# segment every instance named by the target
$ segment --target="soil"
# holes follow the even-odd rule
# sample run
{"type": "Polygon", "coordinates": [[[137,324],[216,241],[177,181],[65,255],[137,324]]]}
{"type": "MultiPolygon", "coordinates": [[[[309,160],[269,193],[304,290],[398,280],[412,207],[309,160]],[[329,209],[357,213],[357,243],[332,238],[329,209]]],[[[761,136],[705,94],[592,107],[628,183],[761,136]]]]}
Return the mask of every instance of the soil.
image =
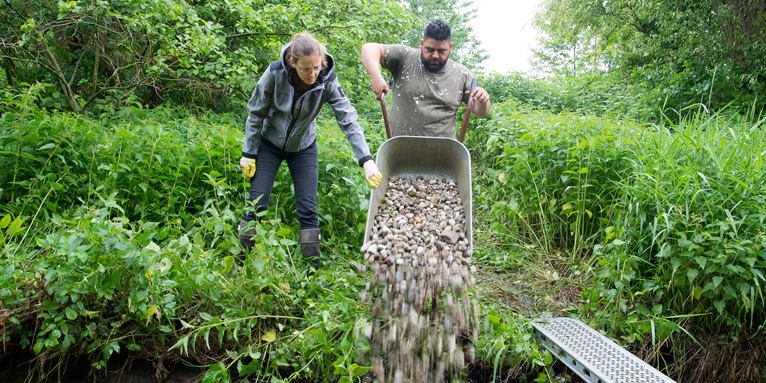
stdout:
{"type": "Polygon", "coordinates": [[[100,371],[93,369],[90,362],[84,358],[68,361],[65,368],[46,377],[35,376],[32,367],[37,361],[34,355],[26,352],[17,352],[5,355],[0,360],[0,382],[9,383],[42,382],[77,383],[173,383],[200,382],[206,370],[181,363],[163,363],[158,367],[156,362],[142,359],[138,360],[126,360],[126,359],[111,361],[106,371],[100,371]]]}

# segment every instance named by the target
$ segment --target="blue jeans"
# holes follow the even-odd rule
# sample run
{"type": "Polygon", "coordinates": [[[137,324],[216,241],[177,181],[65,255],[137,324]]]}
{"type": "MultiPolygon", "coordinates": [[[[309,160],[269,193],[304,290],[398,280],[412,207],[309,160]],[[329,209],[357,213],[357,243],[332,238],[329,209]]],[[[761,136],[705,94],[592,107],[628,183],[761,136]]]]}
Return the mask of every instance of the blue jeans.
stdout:
{"type": "Polygon", "coordinates": [[[250,190],[249,201],[251,202],[259,198],[255,205],[255,210],[249,208],[243,219],[248,222],[256,219],[256,213],[268,209],[270,197],[278,170],[282,162],[286,160],[294,187],[297,213],[301,229],[318,228],[317,207],[318,173],[318,150],[315,142],[305,149],[298,152],[287,152],[280,149],[265,139],[261,139],[256,160],[256,171],[254,176],[250,181],[250,190]]]}

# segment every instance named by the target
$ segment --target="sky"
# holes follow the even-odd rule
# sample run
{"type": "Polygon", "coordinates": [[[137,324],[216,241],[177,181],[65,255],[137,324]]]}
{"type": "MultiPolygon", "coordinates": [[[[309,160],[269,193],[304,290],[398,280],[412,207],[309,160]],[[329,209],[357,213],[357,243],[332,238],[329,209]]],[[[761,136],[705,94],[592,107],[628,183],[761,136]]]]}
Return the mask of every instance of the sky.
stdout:
{"type": "Polygon", "coordinates": [[[512,71],[521,71],[532,72],[532,67],[528,60],[532,57],[531,50],[536,44],[536,30],[531,24],[536,10],[543,0],[473,0],[472,7],[477,10],[475,19],[471,23],[476,37],[481,41],[481,45],[491,57],[481,64],[488,73],[494,71],[502,74],[512,71]]]}

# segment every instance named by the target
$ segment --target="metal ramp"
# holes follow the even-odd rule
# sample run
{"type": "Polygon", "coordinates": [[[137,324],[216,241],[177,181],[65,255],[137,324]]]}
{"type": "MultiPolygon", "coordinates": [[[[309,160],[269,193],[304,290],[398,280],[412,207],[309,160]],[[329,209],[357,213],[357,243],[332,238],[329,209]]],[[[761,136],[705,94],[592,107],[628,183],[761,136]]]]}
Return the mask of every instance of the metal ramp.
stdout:
{"type": "Polygon", "coordinates": [[[675,383],[675,382],[617,344],[579,320],[563,317],[545,319],[539,319],[532,322],[536,338],[554,355],[585,381],[591,383],[675,383]]]}

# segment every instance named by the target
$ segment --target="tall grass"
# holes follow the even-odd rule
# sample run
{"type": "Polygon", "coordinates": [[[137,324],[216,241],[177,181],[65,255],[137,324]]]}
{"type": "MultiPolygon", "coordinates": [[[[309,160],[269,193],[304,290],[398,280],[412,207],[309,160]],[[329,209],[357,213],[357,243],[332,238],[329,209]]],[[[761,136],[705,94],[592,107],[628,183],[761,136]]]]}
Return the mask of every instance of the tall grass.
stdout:
{"type": "Polygon", "coordinates": [[[764,311],[764,274],[766,270],[766,254],[764,236],[766,232],[766,186],[764,175],[764,156],[766,152],[766,138],[762,127],[763,121],[744,121],[737,115],[711,115],[701,112],[670,126],[654,126],[643,135],[642,145],[637,146],[632,157],[634,173],[618,185],[623,197],[624,210],[619,219],[619,237],[624,243],[618,251],[613,245],[610,251],[613,256],[625,254],[637,260],[633,265],[636,280],[643,280],[642,293],[663,304],[663,312],[670,315],[699,313],[698,326],[713,332],[759,332],[766,319],[764,311]]]}
{"type": "Polygon", "coordinates": [[[702,106],[696,111],[685,111],[678,124],[667,118],[662,124],[641,125],[624,120],[573,114],[532,111],[515,101],[493,105],[492,116],[480,122],[467,138],[476,158],[476,186],[485,200],[475,205],[490,223],[490,238],[512,251],[520,242],[549,252],[568,254],[569,263],[586,272],[578,316],[627,344],[655,344],[654,354],[672,334],[694,341],[695,336],[715,334],[722,339],[761,335],[766,319],[764,292],[766,268],[766,190],[764,119],[756,119],[753,114],[722,113],[711,115],[702,106]]]}

